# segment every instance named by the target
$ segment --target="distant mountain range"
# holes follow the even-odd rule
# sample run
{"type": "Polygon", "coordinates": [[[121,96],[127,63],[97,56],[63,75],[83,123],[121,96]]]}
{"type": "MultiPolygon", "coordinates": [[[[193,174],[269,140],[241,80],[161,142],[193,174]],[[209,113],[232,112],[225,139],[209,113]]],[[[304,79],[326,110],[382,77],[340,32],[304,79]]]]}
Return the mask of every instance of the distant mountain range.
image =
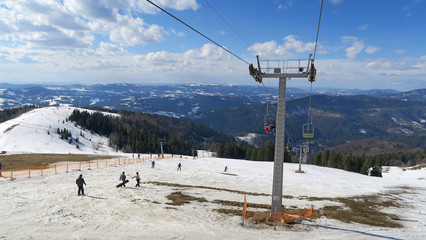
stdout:
{"type": "MultiPolygon", "coordinates": [[[[24,85],[0,84],[0,109],[15,107],[31,104],[43,106],[62,104],[70,104],[76,106],[83,106],[102,107],[119,110],[123,109],[138,112],[156,113],[176,117],[189,117],[201,111],[213,110],[267,102],[268,101],[276,101],[278,92],[277,87],[264,87],[260,85],[247,86],[233,85],[208,85],[196,84],[164,85],[152,86],[121,83],[122,84],[88,85],[24,85]]],[[[412,96],[408,93],[403,94],[394,90],[350,90],[328,89],[313,89],[313,95],[319,94],[333,96],[362,95],[381,97],[386,96],[396,98],[413,97],[422,98],[417,93],[412,96]]],[[[287,100],[295,99],[309,96],[311,90],[298,88],[287,88],[287,100]]]]}
{"type": "MultiPolygon", "coordinates": [[[[251,133],[263,134],[263,126],[267,103],[270,101],[270,111],[274,113],[273,103],[277,100],[278,88],[259,85],[247,86],[234,85],[194,84],[166,85],[151,86],[121,83],[123,84],[87,85],[22,85],[0,84],[0,109],[19,107],[31,104],[44,106],[51,105],[68,104],[81,107],[95,107],[151,113],[181,118],[187,118],[229,134],[240,135],[251,133]]],[[[422,89],[405,92],[400,92],[393,90],[370,90],[318,89],[314,88],[312,94],[312,110],[314,115],[315,135],[315,140],[318,146],[334,146],[348,142],[379,136],[402,135],[426,135],[426,89],[422,89]]],[[[307,115],[310,89],[294,88],[287,88],[287,130],[294,141],[302,141],[301,127],[307,120],[307,115]]],[[[265,135],[266,139],[273,139],[265,135]]]]}

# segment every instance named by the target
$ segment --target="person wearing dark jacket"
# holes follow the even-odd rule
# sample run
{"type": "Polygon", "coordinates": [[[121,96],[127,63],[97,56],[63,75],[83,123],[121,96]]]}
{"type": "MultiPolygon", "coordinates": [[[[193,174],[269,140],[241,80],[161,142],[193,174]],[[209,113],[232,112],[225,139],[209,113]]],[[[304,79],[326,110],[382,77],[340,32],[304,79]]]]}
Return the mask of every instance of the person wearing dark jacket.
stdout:
{"type": "Polygon", "coordinates": [[[125,186],[126,180],[126,176],[124,170],[120,176],[120,179],[118,179],[122,181],[122,186],[120,187],[127,187],[125,186]]]}
{"type": "Polygon", "coordinates": [[[78,179],[77,177],[76,183],[78,187],[78,196],[83,195],[83,196],[85,195],[84,192],[83,184],[86,185],[86,184],[81,174],[78,179]]]}

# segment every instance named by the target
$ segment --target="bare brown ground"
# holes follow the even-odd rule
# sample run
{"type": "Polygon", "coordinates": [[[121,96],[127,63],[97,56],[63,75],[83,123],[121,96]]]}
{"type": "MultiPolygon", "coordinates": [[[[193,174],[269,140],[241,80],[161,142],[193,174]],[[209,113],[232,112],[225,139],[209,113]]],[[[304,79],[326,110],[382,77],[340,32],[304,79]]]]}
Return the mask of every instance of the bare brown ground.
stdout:
{"type": "Polygon", "coordinates": [[[59,162],[80,162],[91,161],[97,159],[108,159],[117,158],[117,156],[109,156],[93,155],[71,154],[18,154],[14,155],[4,155],[0,157],[1,162],[4,170],[11,169],[20,169],[29,167],[40,166],[51,164],[59,162]]]}
{"type": "MultiPolygon", "coordinates": [[[[310,197],[304,196],[298,197],[282,196],[285,198],[298,198],[302,200],[309,200],[314,206],[316,201],[329,201],[341,203],[344,206],[326,206],[316,211],[317,217],[324,217],[348,223],[354,222],[374,226],[394,228],[402,228],[403,226],[394,220],[400,219],[398,215],[381,212],[382,208],[397,208],[406,207],[403,203],[403,198],[397,195],[410,193],[414,189],[401,187],[401,189],[394,189],[387,192],[374,195],[365,195],[342,198],[330,198],[310,197]]],[[[222,200],[214,200],[210,202],[231,208],[217,208],[212,210],[220,213],[233,215],[242,216],[242,212],[243,202],[222,200]]],[[[233,193],[257,196],[269,196],[268,194],[258,193],[251,193],[235,190],[203,186],[198,186],[161,182],[145,182],[150,184],[173,187],[188,188],[197,188],[231,192],[233,193]]],[[[174,192],[166,197],[173,202],[169,205],[181,205],[192,201],[209,202],[204,198],[197,198],[181,192],[174,192]]],[[[257,211],[263,211],[271,208],[269,204],[260,204],[248,203],[246,206],[252,210],[247,210],[246,217],[250,217],[257,211]]],[[[291,209],[297,209],[293,205],[291,209]]]]}

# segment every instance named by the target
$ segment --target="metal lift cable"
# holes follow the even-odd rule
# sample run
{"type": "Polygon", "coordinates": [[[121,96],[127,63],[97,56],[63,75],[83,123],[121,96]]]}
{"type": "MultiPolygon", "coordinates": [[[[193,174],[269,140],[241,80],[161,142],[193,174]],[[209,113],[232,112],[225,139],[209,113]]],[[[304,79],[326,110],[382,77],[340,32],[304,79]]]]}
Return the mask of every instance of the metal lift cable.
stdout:
{"type": "Polygon", "coordinates": [[[319,19],[317,31],[315,46],[313,59],[315,60],[316,54],[317,45],[318,41],[320,26],[321,18],[322,14],[323,4],[324,0],[322,0],[321,5],[319,19]]]}
{"type": "MultiPolygon", "coordinates": [[[[315,60],[317,47],[318,42],[319,34],[321,19],[322,15],[323,5],[324,0],[322,0],[321,3],[320,13],[319,18],[317,32],[316,36],[315,47],[314,51],[313,60],[315,60]]],[[[310,91],[309,99],[308,112],[308,123],[312,124],[312,119],[311,106],[312,88],[313,82],[311,82],[310,91]]]]}
{"type": "Polygon", "coordinates": [[[240,34],[231,26],[221,14],[210,4],[208,0],[204,0],[211,9],[222,19],[235,34],[249,47],[250,46],[240,34]]]}
{"type": "Polygon", "coordinates": [[[175,19],[183,24],[189,28],[205,38],[216,45],[229,53],[234,56],[248,65],[250,65],[250,63],[249,63],[243,59],[227,49],[213,40],[208,37],[195,29],[181,20],[176,17],[159,6],[155,4],[151,1],[149,0],[145,0],[150,3],[159,9],[175,19]]]}

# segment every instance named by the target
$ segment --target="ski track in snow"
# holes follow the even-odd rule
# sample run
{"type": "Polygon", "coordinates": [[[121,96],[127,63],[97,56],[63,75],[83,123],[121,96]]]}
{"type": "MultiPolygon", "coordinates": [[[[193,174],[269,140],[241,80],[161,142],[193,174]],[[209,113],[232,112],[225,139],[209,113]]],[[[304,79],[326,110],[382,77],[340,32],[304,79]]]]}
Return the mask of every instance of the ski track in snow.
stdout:
{"type": "MultiPolygon", "coordinates": [[[[345,223],[323,217],[312,220],[305,220],[290,227],[280,226],[276,230],[271,226],[256,224],[241,225],[241,217],[219,213],[213,209],[240,209],[212,202],[215,200],[244,201],[241,193],[193,187],[155,185],[147,182],[161,182],[210,187],[249,192],[271,194],[273,169],[273,163],[206,157],[194,160],[190,157],[176,158],[156,160],[156,167],[152,170],[150,162],[96,168],[88,170],[53,173],[42,176],[34,174],[29,177],[19,176],[13,181],[0,177],[1,192],[0,199],[0,239],[179,239],[426,239],[426,169],[404,171],[396,166],[383,173],[383,178],[377,178],[330,168],[307,165],[301,167],[307,174],[297,174],[290,170],[299,169],[297,164],[284,163],[283,194],[295,197],[282,199],[285,206],[309,207],[312,203],[316,209],[329,205],[339,205],[340,203],[328,201],[309,202],[305,197],[347,197],[365,195],[374,195],[404,188],[404,193],[397,196],[404,206],[400,208],[384,208],[382,211],[398,215],[405,228],[399,229],[369,226],[356,223],[345,223]],[[177,191],[198,198],[204,197],[208,202],[191,201],[187,204],[175,206],[165,196],[177,191]],[[86,182],[85,197],[77,196],[77,187],[74,180],[82,173],[86,182]],[[130,181],[125,188],[116,188],[121,171],[125,171],[130,181]],[[135,180],[131,178],[137,172],[141,173],[141,188],[135,188],[135,180]],[[182,171],[176,171],[178,162],[182,162],[182,171]],[[228,166],[228,174],[223,174],[224,166],[228,166]]],[[[0,124],[0,147],[10,152],[65,153],[78,153],[129,156],[129,154],[117,153],[107,146],[107,138],[83,131],[85,137],[80,139],[82,144],[80,149],[58,138],[53,130],[47,135],[47,130],[67,127],[73,134],[81,132],[78,127],[64,121],[72,113],[73,107],[49,107],[31,111],[17,118],[0,124]],[[94,150],[90,142],[102,143],[98,150],[94,150]]],[[[248,203],[271,204],[271,197],[247,195],[248,203]]]]}
{"type": "MultiPolygon", "coordinates": [[[[320,218],[311,221],[307,220],[290,228],[279,226],[275,232],[271,226],[250,224],[246,227],[241,226],[241,217],[216,213],[213,209],[230,207],[211,202],[214,200],[243,201],[243,194],[209,189],[165,186],[146,183],[149,181],[173,183],[186,185],[203,186],[270,194],[272,183],[272,171],[273,163],[213,158],[202,158],[195,160],[188,158],[170,158],[156,161],[156,168],[151,169],[150,162],[145,162],[119,166],[31,177],[18,177],[14,182],[7,179],[0,180],[2,187],[0,214],[0,239],[24,239],[32,237],[36,239],[276,239],[369,239],[376,235],[386,239],[424,239],[426,235],[426,212],[423,208],[426,202],[424,183],[425,170],[402,171],[398,168],[393,168],[381,178],[370,177],[340,170],[307,165],[302,166],[308,173],[299,175],[289,170],[299,168],[294,164],[285,164],[284,173],[284,194],[296,196],[343,197],[382,193],[403,186],[408,186],[416,190],[403,195],[405,208],[385,209],[408,221],[402,221],[404,229],[393,229],[369,226],[356,223],[343,223],[332,219],[320,218]],[[190,203],[178,206],[171,205],[166,196],[176,191],[195,197],[204,197],[208,202],[191,201],[190,203]],[[123,170],[130,179],[138,170],[142,179],[141,188],[134,188],[135,180],[131,179],[125,188],[116,188],[119,176],[123,170]],[[87,183],[85,187],[86,197],[78,197],[75,179],[82,173],[87,183]],[[227,175],[222,172],[225,164],[233,175],[227,175]],[[176,172],[176,165],[182,161],[182,171],[176,172]]],[[[295,199],[283,199],[283,203],[288,206],[308,207],[311,203],[307,201],[295,199]]],[[[247,195],[248,203],[270,204],[270,197],[247,195]]],[[[317,209],[330,203],[323,201],[315,201],[314,205],[317,209]]]]}

